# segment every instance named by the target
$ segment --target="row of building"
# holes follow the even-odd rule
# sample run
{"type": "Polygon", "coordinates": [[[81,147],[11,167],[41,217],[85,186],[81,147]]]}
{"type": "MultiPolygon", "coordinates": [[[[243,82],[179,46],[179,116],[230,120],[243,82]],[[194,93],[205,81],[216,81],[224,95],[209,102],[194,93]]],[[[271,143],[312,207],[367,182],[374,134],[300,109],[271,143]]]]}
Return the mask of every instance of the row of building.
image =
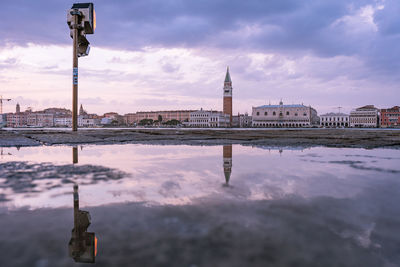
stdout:
{"type": "MultiPolygon", "coordinates": [[[[19,127],[72,127],[72,113],[70,110],[63,108],[49,108],[42,111],[33,112],[30,108],[22,112],[19,104],[17,104],[15,113],[0,114],[0,126],[4,126],[16,128],[19,127]]],[[[94,127],[112,124],[113,122],[118,125],[123,123],[123,117],[115,113],[111,112],[100,116],[96,114],[88,114],[81,105],[78,118],[78,127],[94,127]]]]}
{"type": "MultiPolygon", "coordinates": [[[[329,113],[318,116],[317,112],[313,107],[300,104],[284,105],[282,101],[277,105],[264,105],[252,108],[252,114],[233,114],[233,91],[232,82],[228,67],[225,77],[223,89],[223,111],[207,110],[183,110],[139,112],[122,115],[112,112],[99,116],[95,114],[88,114],[81,105],[78,118],[78,127],[95,127],[107,125],[124,125],[128,126],[147,125],[178,125],[186,127],[263,127],[359,127],[400,127],[400,111],[398,106],[387,109],[378,109],[372,105],[368,105],[355,109],[348,114],[340,113],[329,113]]],[[[23,127],[27,126],[38,127],[72,127],[72,114],[70,110],[53,108],[38,112],[33,112],[29,109],[22,113],[18,104],[15,113],[9,113],[0,118],[8,127],[23,127]]]]}

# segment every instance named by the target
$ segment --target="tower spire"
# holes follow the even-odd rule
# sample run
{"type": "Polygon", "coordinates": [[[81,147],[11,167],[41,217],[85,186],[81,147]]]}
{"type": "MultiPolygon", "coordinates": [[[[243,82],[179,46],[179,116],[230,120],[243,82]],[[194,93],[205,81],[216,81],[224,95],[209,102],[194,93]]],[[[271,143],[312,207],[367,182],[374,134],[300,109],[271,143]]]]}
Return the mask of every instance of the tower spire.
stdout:
{"type": "Polygon", "coordinates": [[[229,82],[230,84],[232,82],[231,79],[229,71],[229,66],[227,66],[227,70],[225,79],[225,83],[229,82]]]}

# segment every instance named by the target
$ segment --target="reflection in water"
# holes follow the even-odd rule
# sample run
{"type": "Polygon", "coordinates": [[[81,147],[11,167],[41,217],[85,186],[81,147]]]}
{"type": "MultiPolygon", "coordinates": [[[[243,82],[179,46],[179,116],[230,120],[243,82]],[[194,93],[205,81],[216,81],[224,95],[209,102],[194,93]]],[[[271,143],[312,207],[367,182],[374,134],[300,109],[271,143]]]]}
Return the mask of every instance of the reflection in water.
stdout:
{"type": "Polygon", "coordinates": [[[224,186],[229,186],[229,182],[231,174],[232,168],[232,145],[224,145],[223,148],[223,165],[225,180],[225,182],[224,186]]]}
{"type": "Polygon", "coordinates": [[[79,163],[78,162],[78,149],[76,146],[72,148],[73,158],[73,164],[79,163]]]}
{"type": "Polygon", "coordinates": [[[3,156],[11,156],[12,154],[8,152],[6,153],[3,152],[3,147],[1,147],[0,152],[0,159],[3,159],[3,156]]]}
{"type": "Polygon", "coordinates": [[[94,232],[87,232],[87,229],[91,223],[91,218],[89,212],[85,211],[79,210],[79,202],[78,185],[74,185],[74,192],[73,196],[74,206],[74,227],[72,231],[72,236],[69,242],[69,254],[76,262],[89,263],[94,263],[97,252],[97,239],[94,232]]]}

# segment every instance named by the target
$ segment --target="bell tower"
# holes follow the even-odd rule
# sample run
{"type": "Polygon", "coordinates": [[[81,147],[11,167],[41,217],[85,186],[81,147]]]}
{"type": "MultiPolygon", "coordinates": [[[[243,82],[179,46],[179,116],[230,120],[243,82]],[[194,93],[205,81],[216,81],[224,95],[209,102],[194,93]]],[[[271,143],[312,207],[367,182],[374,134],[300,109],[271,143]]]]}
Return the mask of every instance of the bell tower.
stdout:
{"type": "Polygon", "coordinates": [[[230,117],[230,122],[229,124],[231,127],[232,123],[232,92],[233,88],[232,87],[232,83],[229,71],[229,67],[227,67],[226,77],[225,78],[223,92],[223,112],[224,114],[228,114],[230,117]]]}
{"type": "Polygon", "coordinates": [[[232,145],[224,145],[223,148],[223,165],[225,180],[225,186],[228,186],[232,170],[232,145]]]}

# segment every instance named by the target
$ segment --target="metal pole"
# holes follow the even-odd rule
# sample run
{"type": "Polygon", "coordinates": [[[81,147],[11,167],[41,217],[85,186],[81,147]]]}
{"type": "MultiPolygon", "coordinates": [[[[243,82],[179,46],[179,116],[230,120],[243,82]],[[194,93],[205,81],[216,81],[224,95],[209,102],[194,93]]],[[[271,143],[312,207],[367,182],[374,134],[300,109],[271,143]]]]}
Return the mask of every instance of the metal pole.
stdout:
{"type": "Polygon", "coordinates": [[[79,240],[80,238],[79,223],[79,201],[78,186],[76,183],[73,188],[74,190],[73,196],[74,206],[74,225],[73,232],[74,244],[72,256],[75,257],[79,256],[79,250],[80,244],[79,240]]]}
{"type": "Polygon", "coordinates": [[[77,131],[78,123],[77,124],[78,117],[77,119],[78,109],[78,58],[77,54],[78,42],[78,18],[79,18],[77,14],[76,14],[72,16],[74,17],[73,33],[73,91],[72,112],[72,131],[77,131]]]}
{"type": "Polygon", "coordinates": [[[73,147],[73,152],[72,150],[73,154],[73,164],[79,163],[78,162],[78,149],[77,147],[73,147]]]}

